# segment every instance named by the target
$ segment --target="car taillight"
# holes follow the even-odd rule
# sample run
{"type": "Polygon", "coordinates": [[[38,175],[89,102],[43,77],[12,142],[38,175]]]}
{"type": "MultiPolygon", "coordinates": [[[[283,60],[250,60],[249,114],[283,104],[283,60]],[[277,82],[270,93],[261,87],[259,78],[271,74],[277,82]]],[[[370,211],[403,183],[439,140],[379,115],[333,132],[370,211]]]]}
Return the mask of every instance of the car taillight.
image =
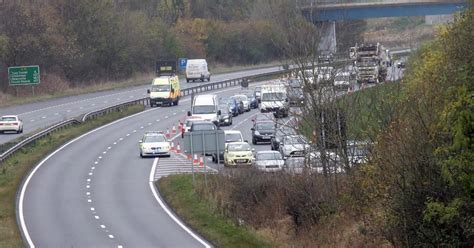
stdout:
{"type": "Polygon", "coordinates": [[[0,126],[4,125],[4,123],[0,123],[0,126]]]}
{"type": "Polygon", "coordinates": [[[16,126],[20,124],[16,122],[14,122],[14,123],[12,124],[16,126]]]}

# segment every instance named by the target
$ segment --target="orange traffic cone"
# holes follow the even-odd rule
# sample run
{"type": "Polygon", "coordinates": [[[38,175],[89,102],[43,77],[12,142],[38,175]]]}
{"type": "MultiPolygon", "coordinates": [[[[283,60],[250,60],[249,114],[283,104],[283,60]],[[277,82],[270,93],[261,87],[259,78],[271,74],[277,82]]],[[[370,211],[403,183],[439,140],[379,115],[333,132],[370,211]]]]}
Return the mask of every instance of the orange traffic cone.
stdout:
{"type": "Polygon", "coordinates": [[[193,164],[196,165],[200,164],[199,163],[198,157],[197,154],[194,154],[193,164]]]}
{"type": "Polygon", "coordinates": [[[172,134],[176,134],[176,128],[174,124],[172,127],[172,134]]]}
{"type": "Polygon", "coordinates": [[[170,149],[171,151],[175,151],[175,148],[173,140],[171,143],[171,148],[170,149]]]}
{"type": "Polygon", "coordinates": [[[166,138],[170,139],[168,138],[172,137],[170,136],[170,132],[169,129],[167,129],[166,134],[166,138]]]}
{"type": "Polygon", "coordinates": [[[204,167],[204,163],[203,156],[201,156],[199,162],[199,167],[204,167]]]}
{"type": "Polygon", "coordinates": [[[181,153],[181,150],[179,142],[178,141],[176,149],[176,153],[179,154],[181,153]]]}

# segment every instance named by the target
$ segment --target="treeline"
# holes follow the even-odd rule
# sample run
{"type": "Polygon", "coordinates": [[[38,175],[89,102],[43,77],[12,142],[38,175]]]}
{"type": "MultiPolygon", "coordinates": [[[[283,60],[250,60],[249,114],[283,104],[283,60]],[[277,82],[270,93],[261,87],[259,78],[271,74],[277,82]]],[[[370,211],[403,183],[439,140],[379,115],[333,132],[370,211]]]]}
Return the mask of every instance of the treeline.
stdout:
{"type": "Polygon", "coordinates": [[[206,58],[212,63],[235,64],[251,64],[274,60],[282,56],[277,44],[279,33],[275,23],[268,18],[268,9],[262,8],[262,1],[243,0],[237,1],[218,1],[154,0],[134,1],[112,0],[60,0],[28,1],[0,1],[0,46],[1,86],[5,90],[8,83],[6,72],[7,66],[24,65],[41,65],[42,74],[55,75],[77,85],[89,84],[98,79],[111,80],[128,77],[138,72],[151,71],[155,61],[161,59],[175,59],[180,57],[195,58],[206,58]]]}

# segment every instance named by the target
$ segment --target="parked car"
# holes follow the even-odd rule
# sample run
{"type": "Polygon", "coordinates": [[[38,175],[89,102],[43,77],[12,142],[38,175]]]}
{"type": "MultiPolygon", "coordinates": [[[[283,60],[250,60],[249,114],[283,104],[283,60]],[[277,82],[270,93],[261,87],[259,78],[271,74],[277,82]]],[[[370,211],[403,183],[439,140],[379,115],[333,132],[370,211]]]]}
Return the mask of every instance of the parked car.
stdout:
{"type": "Polygon", "coordinates": [[[260,121],[262,122],[255,122],[254,126],[251,128],[252,134],[252,144],[256,145],[259,142],[270,142],[272,137],[275,133],[275,125],[273,122],[269,121],[264,122],[260,121]]]}
{"type": "Polygon", "coordinates": [[[288,157],[297,156],[304,156],[310,148],[309,143],[305,137],[301,135],[292,135],[288,136],[284,136],[282,141],[279,146],[279,148],[280,152],[285,159],[288,157]]]}
{"type": "Polygon", "coordinates": [[[216,130],[218,129],[216,125],[213,122],[209,121],[193,121],[189,130],[190,132],[197,131],[205,131],[216,130]]]}
{"type": "Polygon", "coordinates": [[[220,125],[227,126],[233,125],[232,124],[233,115],[232,113],[229,106],[225,104],[221,104],[219,107],[220,111],[221,109],[220,121],[220,125]]]}
{"type": "Polygon", "coordinates": [[[236,99],[231,97],[221,97],[220,100],[220,104],[227,104],[229,106],[232,113],[234,117],[238,115],[239,115],[239,105],[236,99]]]}
{"type": "Polygon", "coordinates": [[[284,161],[280,153],[276,151],[260,151],[256,153],[255,158],[252,163],[254,167],[261,171],[270,172],[272,172],[281,171],[283,167],[284,163],[284,161]]]}
{"type": "Polygon", "coordinates": [[[236,99],[240,100],[243,104],[243,107],[246,112],[250,111],[250,109],[251,111],[250,102],[247,96],[245,95],[244,95],[238,94],[240,95],[235,95],[236,99]]]}
{"type": "Polygon", "coordinates": [[[279,146],[282,141],[284,136],[293,135],[297,134],[293,128],[283,127],[279,127],[281,128],[276,129],[275,133],[271,139],[270,141],[271,143],[271,150],[279,150],[279,146]]]}
{"type": "Polygon", "coordinates": [[[239,114],[241,114],[245,112],[244,104],[243,103],[239,98],[235,96],[231,96],[231,98],[235,100],[237,104],[237,109],[239,114]]]}
{"type": "Polygon", "coordinates": [[[153,131],[155,132],[146,132],[143,136],[139,143],[140,157],[155,156],[166,156],[170,157],[170,143],[166,136],[160,132],[159,132],[153,131]]]}
{"type": "Polygon", "coordinates": [[[23,131],[23,122],[18,116],[14,115],[7,115],[0,117],[0,133],[3,133],[8,131],[12,131],[17,133],[22,133],[23,131]]]}
{"type": "MultiPolygon", "coordinates": [[[[248,142],[246,141],[245,141],[241,132],[237,130],[224,130],[225,138],[225,144],[236,142],[248,142]]],[[[224,151],[220,151],[220,154],[219,161],[222,162],[224,161],[224,151]]],[[[215,154],[212,154],[212,161],[217,163],[217,153],[213,153],[215,154]]]]}
{"type": "Polygon", "coordinates": [[[240,94],[246,95],[250,103],[250,107],[251,109],[255,109],[258,108],[258,102],[255,96],[255,93],[252,91],[242,91],[244,92],[240,92],[240,94]]]}
{"type": "Polygon", "coordinates": [[[254,149],[252,149],[248,143],[244,142],[235,142],[227,144],[224,153],[224,166],[232,166],[245,165],[250,166],[252,162],[254,149]]]}

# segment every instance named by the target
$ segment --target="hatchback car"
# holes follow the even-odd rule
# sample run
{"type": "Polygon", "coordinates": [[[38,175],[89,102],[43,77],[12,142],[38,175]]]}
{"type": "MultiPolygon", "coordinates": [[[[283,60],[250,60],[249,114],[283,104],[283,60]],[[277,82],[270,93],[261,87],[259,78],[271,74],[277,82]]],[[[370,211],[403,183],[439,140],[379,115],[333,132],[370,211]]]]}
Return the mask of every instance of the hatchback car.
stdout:
{"type": "Polygon", "coordinates": [[[231,97],[221,97],[219,100],[220,103],[223,104],[227,104],[229,106],[232,113],[234,117],[238,115],[239,115],[239,105],[236,99],[231,97]]]}
{"type": "Polygon", "coordinates": [[[209,131],[216,130],[218,129],[216,125],[213,122],[209,121],[193,121],[189,130],[190,132],[197,131],[209,131]]]}
{"type": "Polygon", "coordinates": [[[304,156],[309,149],[310,148],[309,143],[305,137],[301,135],[292,135],[288,136],[285,136],[279,146],[279,148],[280,152],[285,159],[289,157],[296,156],[304,156]]]}
{"type": "Polygon", "coordinates": [[[241,94],[233,96],[239,101],[243,103],[244,112],[245,111],[247,112],[251,110],[250,102],[247,96],[246,95],[242,95],[241,94]]]}
{"type": "MultiPolygon", "coordinates": [[[[225,140],[225,144],[236,142],[248,142],[246,141],[245,141],[241,132],[237,130],[224,130],[225,140]]],[[[225,161],[224,160],[224,151],[220,151],[219,162],[225,161]]],[[[215,152],[213,155],[212,153],[212,161],[217,163],[218,162],[217,155],[215,152]]]]}
{"type": "Polygon", "coordinates": [[[250,107],[253,109],[259,108],[258,107],[258,102],[255,96],[255,93],[252,91],[243,91],[238,94],[246,95],[250,103],[250,107]]]}
{"type": "Polygon", "coordinates": [[[228,126],[232,125],[233,117],[232,111],[228,105],[223,104],[219,106],[220,111],[221,109],[220,121],[220,125],[224,126],[228,126]]]}
{"type": "Polygon", "coordinates": [[[234,166],[243,165],[250,166],[252,162],[253,156],[253,150],[248,143],[244,142],[235,142],[227,144],[224,153],[224,166],[234,166]]]}
{"type": "Polygon", "coordinates": [[[238,97],[234,96],[233,96],[230,98],[235,100],[237,104],[237,108],[238,114],[241,114],[245,112],[244,104],[243,103],[238,97]]]}
{"type": "Polygon", "coordinates": [[[287,128],[278,128],[275,133],[271,139],[271,150],[279,150],[279,146],[282,141],[284,136],[293,135],[297,134],[293,128],[289,128],[285,127],[287,128]]]}
{"type": "Polygon", "coordinates": [[[280,153],[276,151],[260,151],[256,153],[254,161],[252,162],[253,166],[259,170],[267,172],[273,172],[282,170],[284,163],[284,161],[280,153]]]}
{"type": "Polygon", "coordinates": [[[23,123],[21,119],[19,119],[19,117],[15,115],[8,115],[0,117],[0,133],[3,133],[8,131],[12,131],[18,133],[22,133],[23,131],[23,123]]]}
{"type": "Polygon", "coordinates": [[[251,128],[252,134],[252,144],[256,145],[259,142],[270,142],[272,137],[275,133],[275,125],[273,122],[269,121],[264,121],[266,122],[255,122],[254,127],[251,128]]]}
{"type": "Polygon", "coordinates": [[[166,156],[170,157],[170,143],[166,137],[165,135],[160,132],[146,132],[143,136],[141,140],[139,142],[140,157],[155,156],[166,156]]]}

